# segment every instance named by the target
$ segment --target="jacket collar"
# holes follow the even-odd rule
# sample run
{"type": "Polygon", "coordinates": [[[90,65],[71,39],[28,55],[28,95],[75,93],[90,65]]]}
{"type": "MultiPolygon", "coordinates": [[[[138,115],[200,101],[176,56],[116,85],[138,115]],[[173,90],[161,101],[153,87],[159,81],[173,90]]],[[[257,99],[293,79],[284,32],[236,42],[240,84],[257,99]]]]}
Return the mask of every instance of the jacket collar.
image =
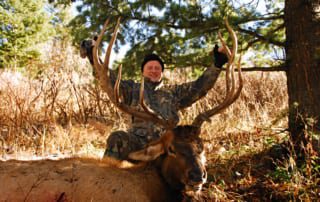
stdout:
{"type": "Polygon", "coordinates": [[[149,79],[150,78],[145,77],[144,80],[145,84],[143,85],[145,85],[145,89],[156,90],[160,89],[163,85],[163,81],[162,79],[158,82],[154,82],[149,79]]]}

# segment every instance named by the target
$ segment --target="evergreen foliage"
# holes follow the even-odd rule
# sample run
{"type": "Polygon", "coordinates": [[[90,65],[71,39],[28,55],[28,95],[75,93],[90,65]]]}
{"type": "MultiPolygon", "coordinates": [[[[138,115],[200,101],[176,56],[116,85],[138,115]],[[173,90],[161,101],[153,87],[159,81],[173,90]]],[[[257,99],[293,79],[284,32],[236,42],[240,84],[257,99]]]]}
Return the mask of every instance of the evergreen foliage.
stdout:
{"type": "MultiPolygon", "coordinates": [[[[264,51],[269,53],[275,49],[279,51],[283,48],[285,37],[284,37],[283,14],[283,0],[271,1],[263,1],[268,9],[268,12],[261,12],[261,9],[256,9],[260,0],[254,0],[246,4],[239,1],[215,0],[199,0],[195,1],[187,0],[173,0],[169,1],[157,0],[150,0],[146,1],[138,0],[113,0],[109,1],[89,0],[82,0],[77,3],[77,9],[79,13],[70,23],[75,44],[79,44],[82,39],[91,38],[100,31],[105,20],[110,17],[114,24],[119,16],[122,20],[122,25],[115,48],[116,52],[122,44],[129,44],[131,48],[127,53],[123,62],[126,70],[132,70],[129,73],[139,72],[139,66],[144,56],[152,51],[157,53],[164,59],[167,68],[175,68],[191,66],[196,68],[208,66],[213,62],[210,53],[215,43],[218,43],[218,31],[220,30],[226,38],[223,18],[227,17],[234,28],[238,33],[242,50],[255,50],[264,51]]],[[[109,41],[112,31],[110,28],[105,35],[105,41],[109,41]]],[[[70,1],[64,1],[67,5],[70,1]]]]}
{"type": "MultiPolygon", "coordinates": [[[[158,0],[111,0],[107,1],[91,0],[81,0],[75,1],[65,0],[49,1],[55,6],[56,10],[47,5],[45,0],[9,0],[0,2],[1,15],[0,19],[3,23],[0,29],[0,54],[1,67],[22,67],[31,59],[36,59],[39,54],[34,47],[54,34],[56,39],[69,40],[70,29],[74,45],[78,45],[83,39],[90,38],[99,33],[105,20],[110,17],[113,25],[118,17],[121,17],[121,26],[114,50],[118,53],[122,45],[128,44],[130,48],[122,62],[127,73],[132,76],[139,73],[139,67],[144,56],[152,51],[160,55],[166,63],[166,68],[175,68],[192,67],[196,69],[212,65],[212,58],[211,51],[214,45],[219,42],[218,37],[218,31],[222,32],[223,37],[229,42],[228,36],[225,31],[223,18],[228,16],[229,21],[238,34],[241,51],[254,50],[264,54],[256,55],[250,60],[254,65],[270,66],[280,64],[269,60],[269,64],[265,63],[264,55],[275,50],[279,51],[284,47],[283,0],[271,1],[254,0],[247,3],[242,3],[238,1],[216,0],[172,0],[168,1],[158,0]],[[69,16],[62,12],[61,5],[67,7],[76,2],[78,14],[70,21],[68,30],[65,25],[70,18],[70,10],[69,16]],[[257,8],[259,2],[264,2],[269,11],[267,12],[257,8]]],[[[112,32],[112,25],[110,25],[104,40],[109,42],[112,32]]],[[[283,54],[280,59],[284,58],[283,54]]]]}
{"type": "Polygon", "coordinates": [[[45,0],[6,0],[0,2],[0,19],[1,23],[0,32],[0,68],[18,68],[23,67],[31,60],[37,59],[40,53],[36,49],[36,45],[48,39],[48,37],[54,35],[54,30],[52,24],[50,23],[51,19],[50,15],[45,9],[45,0]]]}

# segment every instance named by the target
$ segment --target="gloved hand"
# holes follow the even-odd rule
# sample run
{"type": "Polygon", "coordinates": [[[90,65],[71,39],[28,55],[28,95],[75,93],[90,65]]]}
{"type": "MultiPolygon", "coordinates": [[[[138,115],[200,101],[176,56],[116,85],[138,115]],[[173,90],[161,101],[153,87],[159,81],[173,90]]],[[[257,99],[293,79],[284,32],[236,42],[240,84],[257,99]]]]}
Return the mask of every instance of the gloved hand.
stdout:
{"type": "Polygon", "coordinates": [[[214,59],[214,63],[216,67],[221,68],[222,68],[223,65],[228,62],[228,58],[226,54],[222,52],[219,52],[219,46],[216,44],[213,51],[214,59]]]}
{"type": "Polygon", "coordinates": [[[90,57],[91,54],[92,56],[92,52],[93,46],[94,46],[96,41],[98,38],[98,36],[96,35],[92,38],[94,39],[89,39],[83,40],[80,44],[80,56],[83,58],[90,57]]]}
{"type": "Polygon", "coordinates": [[[93,44],[93,40],[89,40],[91,39],[87,40],[83,40],[80,45],[80,56],[83,58],[90,57],[88,56],[92,55],[93,44]]]}
{"type": "Polygon", "coordinates": [[[92,39],[83,40],[80,45],[80,55],[83,59],[84,58],[88,57],[90,63],[93,64],[93,55],[92,51],[95,43],[98,37],[96,36],[92,39]]]}

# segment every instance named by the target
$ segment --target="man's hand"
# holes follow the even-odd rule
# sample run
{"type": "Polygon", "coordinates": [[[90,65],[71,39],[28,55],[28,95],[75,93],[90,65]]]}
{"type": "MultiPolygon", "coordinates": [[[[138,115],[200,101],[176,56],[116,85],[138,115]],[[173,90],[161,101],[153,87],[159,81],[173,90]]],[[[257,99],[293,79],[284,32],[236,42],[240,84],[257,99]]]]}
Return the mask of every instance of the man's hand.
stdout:
{"type": "Polygon", "coordinates": [[[90,57],[91,54],[92,56],[92,50],[94,45],[94,41],[89,39],[90,40],[83,40],[80,45],[80,56],[83,58],[90,57]]]}
{"type": "Polygon", "coordinates": [[[220,47],[216,44],[213,51],[214,59],[214,63],[216,67],[221,68],[222,68],[223,65],[228,62],[228,58],[226,54],[223,52],[223,48],[218,48],[220,47]]]}
{"type": "MultiPolygon", "coordinates": [[[[99,36],[96,36],[92,39],[83,40],[80,45],[80,55],[82,58],[86,58],[86,57],[88,58],[90,63],[93,65],[93,52],[92,54],[93,48],[94,46],[98,37],[99,36]]],[[[99,60],[101,61],[100,57],[99,60]]]]}

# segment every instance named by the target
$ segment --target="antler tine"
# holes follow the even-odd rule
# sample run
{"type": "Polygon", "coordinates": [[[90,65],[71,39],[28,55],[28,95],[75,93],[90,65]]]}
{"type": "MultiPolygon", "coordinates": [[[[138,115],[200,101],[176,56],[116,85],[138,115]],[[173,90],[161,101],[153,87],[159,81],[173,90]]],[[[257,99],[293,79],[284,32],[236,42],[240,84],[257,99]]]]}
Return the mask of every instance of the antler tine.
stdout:
{"type": "Polygon", "coordinates": [[[172,128],[175,126],[173,120],[167,120],[163,119],[159,116],[153,111],[146,106],[143,100],[144,83],[142,82],[140,90],[140,96],[143,99],[140,99],[142,108],[144,109],[144,111],[140,111],[132,107],[128,106],[121,102],[121,100],[119,97],[119,88],[121,80],[122,65],[120,63],[119,67],[118,76],[113,89],[112,89],[110,80],[109,63],[112,47],[115,41],[120,24],[120,18],[118,18],[117,23],[107,49],[105,56],[105,60],[103,64],[100,63],[98,58],[98,48],[102,40],[105,31],[110,20],[107,19],[99,35],[93,50],[94,57],[93,58],[94,62],[94,66],[99,76],[99,80],[103,90],[107,93],[109,98],[118,108],[126,113],[133,115],[137,117],[145,120],[152,121],[161,125],[166,128],[172,128]]]}
{"type": "Polygon", "coordinates": [[[222,35],[221,34],[219,30],[218,35],[218,37],[221,42],[222,45],[226,51],[227,56],[230,60],[231,55],[231,51],[230,51],[229,47],[228,47],[223,39],[222,35]]]}
{"type": "Polygon", "coordinates": [[[221,36],[220,40],[222,44],[227,51],[228,59],[226,79],[227,91],[226,96],[222,103],[221,103],[217,106],[214,108],[204,112],[198,115],[193,122],[192,125],[198,126],[200,127],[204,120],[211,120],[208,118],[220,112],[225,109],[235,101],[239,96],[241,92],[243,85],[242,75],[240,63],[241,61],[241,56],[239,59],[237,67],[238,67],[239,83],[239,85],[237,89],[236,89],[233,64],[238,45],[237,44],[237,38],[235,33],[230,26],[227,20],[226,18],[226,26],[228,31],[231,36],[233,44],[232,52],[230,54],[230,51],[225,44],[221,36]],[[228,87],[230,82],[230,76],[231,78],[231,87],[232,88],[228,87]]]}
{"type": "Polygon", "coordinates": [[[109,70],[108,68],[104,68],[104,64],[101,64],[99,57],[98,50],[104,34],[109,23],[110,19],[108,18],[105,22],[103,27],[99,35],[93,48],[93,66],[97,74],[96,74],[98,78],[97,78],[101,87],[108,95],[109,99],[113,102],[114,102],[114,98],[112,90],[111,83],[109,77],[109,70]]]}
{"type": "Polygon", "coordinates": [[[101,74],[102,68],[102,64],[100,63],[98,49],[99,47],[106,29],[109,23],[110,19],[108,18],[105,22],[100,34],[99,35],[93,48],[93,64],[95,65],[93,65],[95,69],[99,76],[99,71],[101,74]]]}
{"type": "Polygon", "coordinates": [[[226,17],[225,20],[225,21],[227,29],[231,36],[233,44],[232,52],[231,53],[231,57],[229,63],[232,64],[234,60],[235,56],[237,52],[238,46],[237,38],[235,33],[234,31],[229,24],[228,20],[227,19],[226,17]]]}
{"type": "Polygon", "coordinates": [[[224,47],[225,50],[227,50],[228,62],[226,70],[226,87],[227,87],[225,100],[224,100],[222,104],[228,104],[232,99],[235,89],[234,69],[233,64],[236,52],[237,52],[237,38],[234,31],[233,31],[228,22],[227,18],[225,18],[225,22],[227,29],[231,36],[232,40],[232,52],[229,51],[231,50],[227,47],[225,42],[221,36],[221,34],[219,34],[219,37],[223,47],[224,47]],[[230,85],[230,81],[231,83],[231,88],[230,85]]]}
{"type": "Polygon", "coordinates": [[[114,87],[114,91],[115,103],[113,104],[116,104],[117,107],[118,103],[120,103],[119,92],[119,88],[122,76],[122,64],[119,64],[118,70],[118,74],[114,87]]]}
{"type": "Polygon", "coordinates": [[[155,112],[145,105],[143,96],[144,92],[144,78],[142,77],[141,81],[140,92],[140,96],[139,100],[141,105],[144,110],[145,111],[140,111],[121,102],[119,96],[119,88],[121,80],[122,74],[122,65],[120,64],[119,66],[117,79],[115,83],[114,90],[115,103],[114,104],[120,109],[126,113],[133,115],[144,120],[152,121],[161,125],[165,128],[166,128],[170,129],[174,127],[174,121],[170,120],[166,120],[162,118],[158,115],[155,112]]]}
{"type": "Polygon", "coordinates": [[[232,104],[240,95],[241,91],[243,87],[243,80],[242,76],[241,63],[241,55],[242,57],[241,53],[240,55],[237,66],[238,72],[238,76],[239,86],[237,90],[234,94],[231,100],[230,99],[230,104],[232,104]]]}
{"type": "Polygon", "coordinates": [[[220,34],[220,37],[219,35],[222,44],[225,50],[227,50],[228,55],[227,74],[226,80],[227,86],[227,93],[225,102],[228,103],[229,103],[233,96],[235,92],[235,84],[234,73],[234,69],[233,65],[236,53],[237,53],[238,45],[236,34],[230,26],[228,21],[227,18],[225,18],[225,22],[227,29],[231,36],[232,40],[232,50],[231,54],[230,51],[226,45],[224,44],[226,44],[220,34]],[[230,85],[230,76],[231,78],[231,90],[229,86],[230,85]]]}
{"type": "Polygon", "coordinates": [[[105,57],[104,68],[109,68],[109,64],[111,52],[112,48],[118,33],[118,31],[120,24],[120,18],[121,20],[120,16],[117,21],[116,27],[115,28],[111,39],[108,46],[105,57]]]}
{"type": "Polygon", "coordinates": [[[235,56],[237,52],[238,46],[237,38],[235,33],[232,28],[231,28],[227,19],[226,17],[225,19],[225,23],[228,31],[231,36],[232,40],[232,53],[230,50],[222,37],[220,32],[218,32],[218,35],[222,45],[227,54],[228,58],[228,62],[226,70],[226,93],[227,96],[225,97],[229,97],[230,93],[233,93],[235,86],[234,75],[233,70],[234,72],[233,64],[235,56]],[[230,76],[231,78],[231,91],[230,88],[230,76]]]}
{"type": "Polygon", "coordinates": [[[120,18],[118,18],[116,26],[112,37],[110,42],[109,43],[106,54],[105,55],[105,60],[103,64],[100,63],[98,57],[98,48],[102,40],[104,34],[109,23],[110,19],[108,18],[105,22],[103,27],[99,35],[95,45],[93,49],[94,53],[93,52],[94,56],[93,58],[94,62],[94,67],[97,71],[99,79],[100,84],[103,90],[107,93],[110,100],[114,103],[115,103],[114,96],[113,88],[111,87],[109,67],[109,61],[112,48],[113,45],[117,36],[117,32],[119,28],[120,24],[120,18]]]}
{"type": "Polygon", "coordinates": [[[234,31],[229,24],[229,23],[226,17],[225,20],[225,21],[227,29],[231,36],[233,46],[231,55],[229,60],[227,64],[231,66],[231,73],[232,81],[231,79],[232,84],[231,91],[232,93],[228,101],[227,106],[228,106],[234,102],[239,96],[242,89],[243,84],[241,68],[240,63],[241,65],[241,54],[239,58],[237,67],[238,67],[239,82],[239,86],[236,92],[233,91],[235,91],[235,87],[234,70],[233,65],[236,53],[237,53],[238,47],[238,42],[237,37],[234,31]]]}
{"type": "Polygon", "coordinates": [[[159,123],[166,128],[173,128],[175,126],[174,121],[170,119],[168,120],[166,120],[159,115],[146,105],[144,101],[144,78],[145,77],[141,76],[141,83],[139,97],[139,102],[142,107],[146,113],[150,115],[155,122],[159,123]]]}
{"type": "MultiPolygon", "coordinates": [[[[221,42],[222,46],[226,52],[228,59],[229,62],[231,58],[231,52],[229,48],[226,44],[222,37],[223,36],[221,34],[219,30],[218,35],[218,36],[221,42]]],[[[227,76],[226,83],[226,95],[228,95],[230,91],[230,86],[229,82],[231,75],[229,66],[227,66],[226,71],[226,78],[227,76]]]]}

